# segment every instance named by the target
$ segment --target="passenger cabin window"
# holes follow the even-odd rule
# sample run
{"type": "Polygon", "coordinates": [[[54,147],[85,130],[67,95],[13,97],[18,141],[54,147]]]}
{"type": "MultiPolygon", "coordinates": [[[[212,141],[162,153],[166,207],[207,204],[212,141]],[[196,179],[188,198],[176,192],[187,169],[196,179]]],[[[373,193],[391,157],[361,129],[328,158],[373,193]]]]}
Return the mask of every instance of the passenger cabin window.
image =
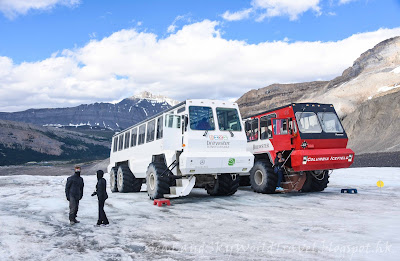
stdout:
{"type": "Polygon", "coordinates": [[[135,147],[137,142],[137,128],[134,128],[131,132],[131,147],[135,147]]]}
{"type": "Polygon", "coordinates": [[[118,136],[116,136],[115,138],[114,136],[113,148],[113,152],[116,152],[118,148],[118,136]]]}
{"type": "Polygon", "coordinates": [[[165,126],[169,128],[177,128],[179,129],[181,125],[181,116],[170,114],[171,115],[166,115],[165,120],[165,126]]]}
{"type": "Polygon", "coordinates": [[[146,125],[144,124],[145,125],[141,125],[139,128],[138,143],[138,145],[140,145],[144,143],[145,141],[145,135],[146,129],[146,125]]]}
{"type": "Polygon", "coordinates": [[[125,133],[125,137],[124,148],[125,149],[129,148],[130,144],[130,131],[129,131],[125,133]]]}
{"type": "Polygon", "coordinates": [[[177,113],[180,113],[185,111],[185,107],[180,107],[182,108],[177,109],[177,113]]]}
{"type": "Polygon", "coordinates": [[[273,119],[274,136],[275,135],[284,135],[288,134],[288,120],[286,119],[273,119]]]}
{"type": "Polygon", "coordinates": [[[120,152],[123,148],[123,144],[124,138],[122,133],[120,136],[119,134],[119,144],[118,149],[120,152]]]}
{"type": "Polygon", "coordinates": [[[342,133],[343,131],[343,129],[339,120],[336,114],[332,112],[319,112],[318,115],[318,117],[322,126],[324,132],[331,133],[342,133]]]}
{"type": "Polygon", "coordinates": [[[260,139],[263,140],[272,138],[272,125],[271,118],[276,118],[276,114],[269,114],[271,115],[267,115],[260,118],[260,139]]]}
{"type": "Polygon", "coordinates": [[[161,139],[163,136],[163,116],[162,116],[158,118],[157,121],[156,137],[156,139],[161,139]]]}
{"type": "Polygon", "coordinates": [[[300,131],[303,133],[321,133],[322,131],[321,127],[318,120],[317,115],[313,112],[296,112],[295,116],[296,116],[297,123],[300,131]]]}
{"type": "Polygon", "coordinates": [[[241,131],[241,126],[240,121],[237,110],[234,108],[218,108],[216,109],[219,128],[222,131],[241,131]]]}
{"type": "Polygon", "coordinates": [[[248,142],[249,141],[253,141],[258,140],[258,118],[250,120],[249,120],[245,122],[245,129],[248,142]]]}
{"type": "Polygon", "coordinates": [[[147,135],[146,142],[150,142],[154,141],[155,135],[155,120],[152,120],[147,123],[147,135]]]}
{"type": "Polygon", "coordinates": [[[210,107],[196,106],[190,106],[189,108],[189,112],[190,128],[193,130],[215,130],[214,118],[213,115],[212,108],[210,107]]]}

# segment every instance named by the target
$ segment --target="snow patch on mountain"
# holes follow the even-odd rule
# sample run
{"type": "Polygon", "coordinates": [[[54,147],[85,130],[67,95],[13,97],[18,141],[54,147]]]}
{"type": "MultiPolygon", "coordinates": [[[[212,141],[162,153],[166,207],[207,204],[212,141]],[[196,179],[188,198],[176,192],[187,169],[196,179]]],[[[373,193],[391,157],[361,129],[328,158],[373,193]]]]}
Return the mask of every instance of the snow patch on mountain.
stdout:
{"type": "Polygon", "coordinates": [[[399,74],[400,72],[400,66],[398,67],[391,71],[394,73],[399,74]]]}
{"type": "Polygon", "coordinates": [[[141,100],[149,100],[152,104],[157,103],[166,103],[172,106],[173,106],[179,103],[179,101],[177,101],[162,95],[155,95],[147,91],[145,91],[131,97],[129,98],[132,99],[142,99],[138,102],[141,102],[141,100]]]}
{"type": "Polygon", "coordinates": [[[395,89],[400,87],[400,84],[396,84],[393,86],[386,86],[380,87],[377,91],[378,93],[385,92],[395,89]]]}

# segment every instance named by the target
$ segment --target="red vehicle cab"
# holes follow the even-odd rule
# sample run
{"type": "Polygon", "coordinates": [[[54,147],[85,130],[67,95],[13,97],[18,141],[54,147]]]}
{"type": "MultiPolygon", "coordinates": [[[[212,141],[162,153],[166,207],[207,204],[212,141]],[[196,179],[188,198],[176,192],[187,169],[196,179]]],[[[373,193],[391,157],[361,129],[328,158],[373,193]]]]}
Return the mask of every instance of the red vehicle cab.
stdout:
{"type": "Polygon", "coordinates": [[[248,143],[248,148],[255,156],[255,163],[250,173],[249,181],[254,191],[262,193],[274,193],[278,175],[273,171],[274,161],[278,152],[282,153],[285,160],[284,167],[284,180],[281,184],[285,191],[300,191],[307,192],[324,190],[328,184],[329,170],[349,167],[353,163],[354,152],[347,148],[348,138],[332,104],[304,103],[295,103],[254,115],[245,120],[245,126],[248,143]]]}

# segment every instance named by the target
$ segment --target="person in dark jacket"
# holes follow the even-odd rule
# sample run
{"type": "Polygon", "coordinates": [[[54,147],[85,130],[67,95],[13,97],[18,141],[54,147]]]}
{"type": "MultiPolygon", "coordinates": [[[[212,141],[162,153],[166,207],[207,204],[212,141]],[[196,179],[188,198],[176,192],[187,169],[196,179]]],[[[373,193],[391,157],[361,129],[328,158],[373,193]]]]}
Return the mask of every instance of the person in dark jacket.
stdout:
{"type": "Polygon", "coordinates": [[[68,177],[65,189],[66,197],[69,202],[69,216],[70,224],[72,225],[81,222],[76,219],[79,205],[79,200],[81,200],[83,196],[83,192],[84,184],[83,178],[80,176],[81,172],[81,168],[78,166],[76,166],[74,175],[68,177]]]}
{"type": "Polygon", "coordinates": [[[97,173],[97,177],[98,181],[96,185],[96,189],[91,196],[93,196],[97,195],[98,199],[98,218],[97,225],[107,225],[110,223],[109,222],[105,213],[104,208],[105,201],[108,197],[106,190],[106,181],[103,177],[104,173],[102,170],[98,170],[97,173]]]}
{"type": "Polygon", "coordinates": [[[283,171],[282,167],[285,161],[285,160],[283,157],[281,152],[278,152],[276,159],[275,157],[274,166],[274,172],[278,174],[278,180],[277,184],[276,191],[281,191],[285,190],[281,187],[281,183],[283,178],[283,171]]]}

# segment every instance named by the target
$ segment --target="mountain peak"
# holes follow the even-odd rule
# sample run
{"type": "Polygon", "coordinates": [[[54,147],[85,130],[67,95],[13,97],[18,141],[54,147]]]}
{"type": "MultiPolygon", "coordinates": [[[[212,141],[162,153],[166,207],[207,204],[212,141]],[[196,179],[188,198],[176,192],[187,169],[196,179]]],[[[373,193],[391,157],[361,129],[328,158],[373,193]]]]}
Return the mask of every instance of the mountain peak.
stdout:
{"type": "Polygon", "coordinates": [[[151,93],[147,91],[144,91],[136,95],[130,97],[129,99],[141,99],[152,100],[156,101],[160,103],[165,102],[172,106],[173,106],[179,103],[179,101],[177,101],[162,95],[156,95],[151,93]]]}

